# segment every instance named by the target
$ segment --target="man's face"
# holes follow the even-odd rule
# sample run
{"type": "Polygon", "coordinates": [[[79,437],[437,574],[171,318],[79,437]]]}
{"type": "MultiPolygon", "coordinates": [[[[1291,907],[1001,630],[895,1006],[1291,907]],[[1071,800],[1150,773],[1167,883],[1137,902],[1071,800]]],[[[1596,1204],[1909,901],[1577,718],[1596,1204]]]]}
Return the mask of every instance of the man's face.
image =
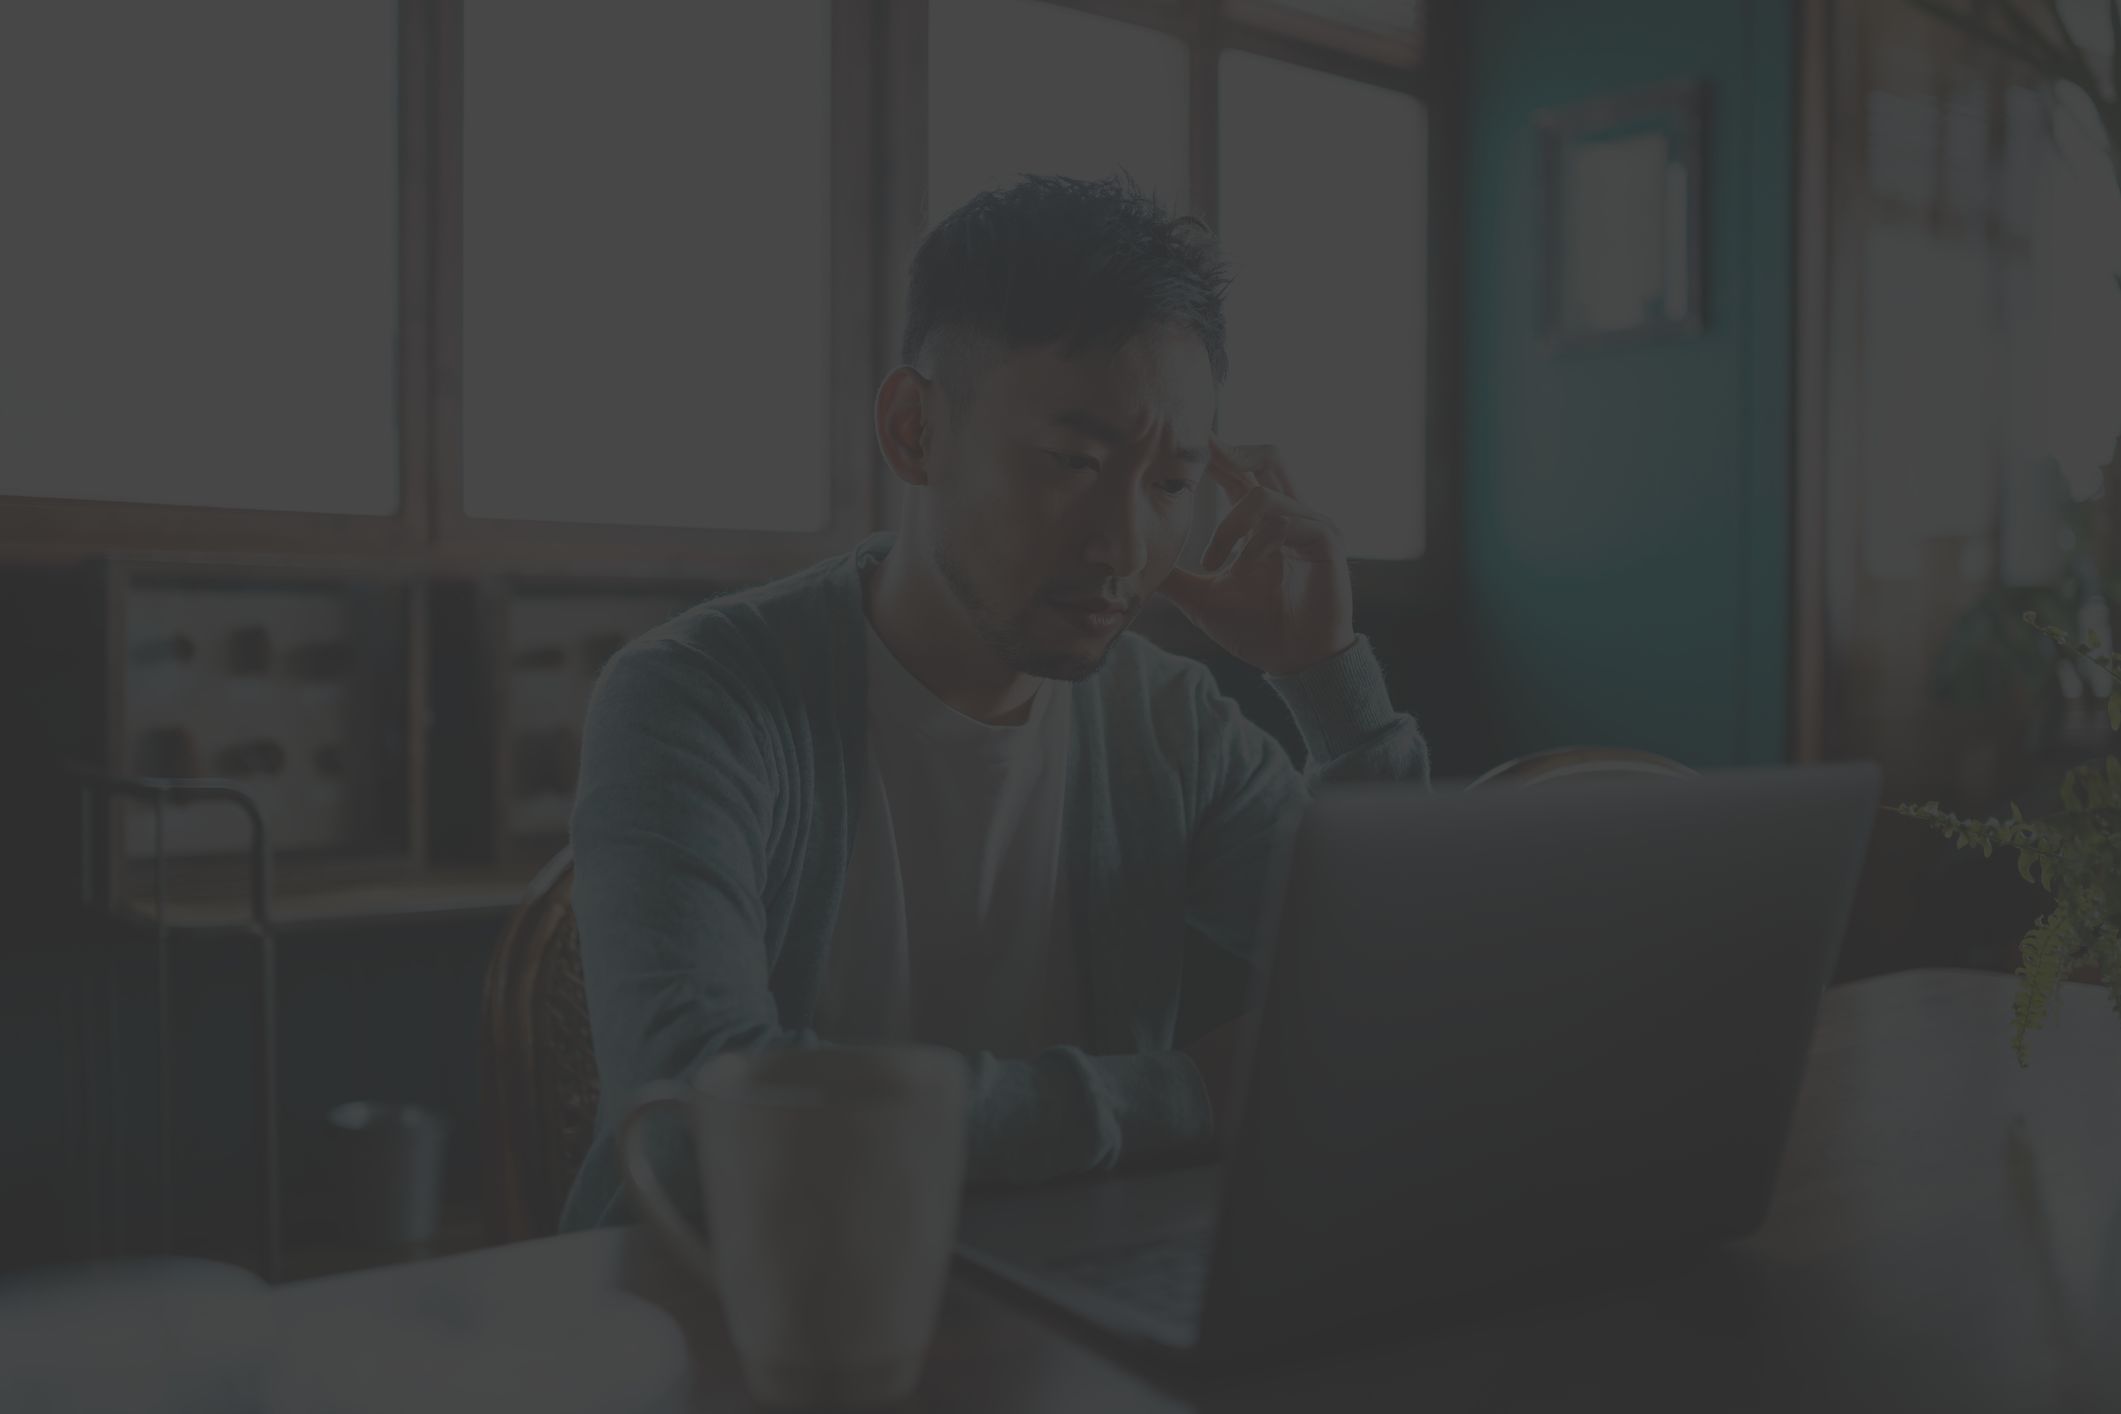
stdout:
{"type": "Polygon", "coordinates": [[[991,648],[1015,670],[1041,677],[1078,679],[1096,670],[1115,641],[1170,572],[1188,535],[1203,480],[1216,391],[1206,350],[1190,330],[1158,328],[1138,335],[1117,351],[1066,356],[1055,347],[996,351],[974,372],[969,406],[944,392],[928,459],[928,526],[937,570],[991,648]]]}

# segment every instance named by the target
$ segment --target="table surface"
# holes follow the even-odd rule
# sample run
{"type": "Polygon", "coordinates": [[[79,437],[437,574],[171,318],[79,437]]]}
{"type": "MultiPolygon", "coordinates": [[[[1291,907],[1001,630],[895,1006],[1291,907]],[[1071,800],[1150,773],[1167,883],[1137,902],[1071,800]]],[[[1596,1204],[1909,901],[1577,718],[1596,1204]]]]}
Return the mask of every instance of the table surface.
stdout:
{"type": "MultiPolygon", "coordinates": [[[[969,1272],[953,1278],[915,1409],[939,1411],[1228,1411],[1396,1407],[1441,1411],[1974,1411],[2121,1410],[2121,1026],[2099,988],[2071,987],[2056,1025],[2035,1035],[2028,1069],[2008,1049],[2012,977],[1929,970],[1870,979],[1828,992],[1771,1216],[1759,1233],[1646,1283],[1242,1378],[1188,1376],[1125,1359],[969,1272]]],[[[749,1410],[713,1293],[684,1274],[644,1230],[586,1233],[277,1289],[273,1298],[286,1379],[330,1382],[338,1408],[413,1407],[404,1394],[509,1400],[510,1409],[749,1410]]]]}

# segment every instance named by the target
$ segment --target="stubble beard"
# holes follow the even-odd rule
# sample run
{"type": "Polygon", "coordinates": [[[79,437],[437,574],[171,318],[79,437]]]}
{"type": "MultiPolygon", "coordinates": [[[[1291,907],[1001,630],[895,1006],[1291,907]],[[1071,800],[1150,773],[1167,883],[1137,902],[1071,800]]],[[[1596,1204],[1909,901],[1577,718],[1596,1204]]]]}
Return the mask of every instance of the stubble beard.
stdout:
{"type": "Polygon", "coordinates": [[[1037,600],[1019,611],[1013,619],[998,613],[980,592],[965,565],[946,547],[937,545],[932,556],[937,572],[989,650],[1013,671],[1040,678],[1071,682],[1089,677],[1103,666],[1119,636],[1116,632],[1092,658],[1041,649],[1033,640],[1026,622],[1039,608],[1037,600]]]}

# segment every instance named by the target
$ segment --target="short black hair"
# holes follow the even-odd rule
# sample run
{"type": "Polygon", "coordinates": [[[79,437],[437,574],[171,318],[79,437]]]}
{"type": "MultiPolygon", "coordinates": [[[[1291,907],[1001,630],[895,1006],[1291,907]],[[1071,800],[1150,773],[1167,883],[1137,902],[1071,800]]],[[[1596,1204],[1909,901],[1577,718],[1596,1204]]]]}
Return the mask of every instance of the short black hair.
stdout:
{"type": "MultiPolygon", "coordinates": [[[[1058,343],[1067,351],[1115,350],[1136,334],[1163,324],[1191,329],[1201,339],[1218,386],[1227,373],[1223,298],[1231,280],[1214,236],[1202,221],[1172,216],[1126,174],[1097,179],[1027,174],[1011,185],[977,194],[943,219],[924,238],[911,261],[907,321],[901,345],[901,362],[916,365],[937,339],[959,334],[983,336],[1009,349],[1058,343]]],[[[937,373],[954,394],[966,394],[968,373],[942,352],[937,373]]]]}

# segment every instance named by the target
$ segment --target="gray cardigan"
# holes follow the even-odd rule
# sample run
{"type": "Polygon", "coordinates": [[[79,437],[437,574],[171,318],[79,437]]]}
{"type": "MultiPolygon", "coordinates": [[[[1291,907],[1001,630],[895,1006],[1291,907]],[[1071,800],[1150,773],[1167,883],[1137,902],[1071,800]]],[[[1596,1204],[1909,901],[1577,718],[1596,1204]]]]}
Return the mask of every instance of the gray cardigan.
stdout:
{"type": "MultiPolygon", "coordinates": [[[[862,570],[890,551],[888,532],[798,575],[701,604],[614,656],[589,708],[572,830],[576,873],[573,891],[602,1095],[596,1135],[562,1214],[563,1230],[629,1219],[615,1149],[615,1126],[643,1084],[688,1074],[722,1050],[822,1044],[812,1028],[861,796],[866,740],[862,570]]],[[[1249,961],[1261,945],[1275,858],[1318,778],[1428,779],[1427,748],[1412,718],[1395,712],[1367,639],[1299,675],[1269,679],[1291,710],[1310,758],[1305,771],[1217,689],[1206,667],[1125,633],[1098,672],[1072,686],[1073,722],[1063,841],[1084,990],[1085,1047],[1059,1046],[1027,1059],[970,1056],[969,1160],[971,1181],[1033,1182],[1200,1144],[1213,1123],[1199,1071],[1172,1047],[1188,960],[1205,952],[1249,961]]],[[[651,1158],[679,1201],[697,1203],[690,1145],[658,1125],[651,1158]]]]}

